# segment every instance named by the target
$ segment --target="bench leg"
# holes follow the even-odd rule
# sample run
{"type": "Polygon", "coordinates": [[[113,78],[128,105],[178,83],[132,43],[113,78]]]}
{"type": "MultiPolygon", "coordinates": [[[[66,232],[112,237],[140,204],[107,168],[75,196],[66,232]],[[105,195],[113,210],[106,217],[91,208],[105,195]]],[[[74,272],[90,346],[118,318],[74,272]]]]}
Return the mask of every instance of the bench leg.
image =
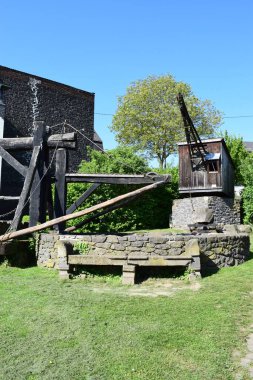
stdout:
{"type": "Polygon", "coordinates": [[[127,285],[134,285],[135,283],[135,265],[131,265],[125,264],[127,265],[123,265],[122,280],[122,284],[127,285]]]}
{"type": "Polygon", "coordinates": [[[60,241],[59,241],[57,242],[58,254],[58,263],[59,275],[61,279],[69,279],[69,273],[68,254],[69,245],[60,241]]]}
{"type": "Polygon", "coordinates": [[[191,275],[189,277],[190,280],[193,279],[201,278],[201,267],[200,256],[198,255],[194,256],[193,254],[192,257],[192,261],[190,267],[190,268],[192,271],[191,275]]]}

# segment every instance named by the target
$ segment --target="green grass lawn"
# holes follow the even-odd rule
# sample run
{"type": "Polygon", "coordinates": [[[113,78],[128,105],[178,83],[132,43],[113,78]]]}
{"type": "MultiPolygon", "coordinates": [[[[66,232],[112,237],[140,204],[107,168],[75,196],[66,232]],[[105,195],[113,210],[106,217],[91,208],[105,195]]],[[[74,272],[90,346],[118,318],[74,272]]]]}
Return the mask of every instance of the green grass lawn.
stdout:
{"type": "Polygon", "coordinates": [[[248,379],[239,367],[240,359],[233,354],[239,351],[244,356],[246,349],[246,339],[253,321],[253,259],[240,266],[224,269],[216,274],[201,280],[201,287],[197,292],[187,289],[176,292],[170,297],[162,296],[154,297],[128,296],[125,288],[116,281],[106,284],[99,280],[95,280],[94,289],[91,280],[77,280],[61,281],[56,272],[38,268],[22,269],[0,267],[0,379],[52,379],[159,380],[175,379],[224,380],[235,379],[235,374],[239,372],[243,375],[237,379],[248,379]]]}

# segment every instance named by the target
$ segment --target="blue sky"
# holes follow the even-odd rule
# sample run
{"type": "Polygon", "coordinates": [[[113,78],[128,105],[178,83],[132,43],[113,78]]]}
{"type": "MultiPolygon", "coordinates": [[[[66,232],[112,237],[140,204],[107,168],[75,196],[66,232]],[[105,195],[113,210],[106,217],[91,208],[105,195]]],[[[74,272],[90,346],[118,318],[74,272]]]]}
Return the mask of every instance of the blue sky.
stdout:
{"type": "Polygon", "coordinates": [[[116,146],[113,134],[109,130],[112,116],[100,114],[113,114],[117,107],[117,96],[124,94],[127,86],[133,81],[152,75],[172,74],[178,80],[191,84],[194,94],[202,99],[210,99],[225,116],[223,129],[227,129],[229,133],[242,136],[246,141],[253,141],[253,105],[252,99],[253,77],[253,2],[249,0],[151,0],[21,0],[1,0],[1,33],[0,64],[9,67],[44,77],[95,93],[95,127],[104,142],[104,146],[107,150],[116,146]],[[252,116],[239,118],[234,116],[252,116]]]}

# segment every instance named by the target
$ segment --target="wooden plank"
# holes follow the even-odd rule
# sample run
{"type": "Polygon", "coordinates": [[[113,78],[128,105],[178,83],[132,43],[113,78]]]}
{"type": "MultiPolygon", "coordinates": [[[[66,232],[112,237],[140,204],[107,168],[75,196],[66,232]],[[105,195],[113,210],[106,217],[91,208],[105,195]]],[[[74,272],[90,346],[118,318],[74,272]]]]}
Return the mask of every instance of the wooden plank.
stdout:
{"type": "MultiPolygon", "coordinates": [[[[0,138],[0,146],[7,150],[28,150],[33,148],[33,137],[18,137],[16,138],[0,138]]],[[[47,138],[47,145],[51,148],[58,147],[75,148],[76,146],[76,138],[75,133],[67,133],[65,134],[56,134],[52,135],[47,138]]]]}
{"type": "Polygon", "coordinates": [[[72,142],[70,141],[76,141],[76,132],[69,132],[71,133],[58,134],[50,135],[47,140],[47,143],[54,143],[55,145],[56,147],[56,143],[66,141],[72,142]]]}
{"type": "Polygon", "coordinates": [[[167,183],[171,181],[171,175],[156,175],[152,176],[142,175],[118,175],[120,174],[115,175],[107,174],[94,174],[66,173],[66,182],[84,182],[95,183],[118,184],[146,184],[163,181],[167,183]]]}
{"type": "Polygon", "coordinates": [[[128,198],[141,196],[143,194],[165,184],[165,182],[161,181],[144,187],[125,194],[119,196],[91,207],[84,210],[79,211],[72,214],[62,216],[36,226],[23,229],[19,231],[10,232],[0,236],[0,241],[5,241],[21,236],[33,233],[42,230],[60,223],[65,222],[69,220],[84,216],[103,208],[109,207],[123,200],[128,198]]]}
{"type": "Polygon", "coordinates": [[[42,204],[44,204],[45,193],[44,180],[42,184],[42,180],[44,173],[44,163],[45,159],[44,144],[43,144],[46,131],[45,124],[43,121],[36,121],[34,124],[34,130],[33,143],[34,147],[39,146],[41,147],[37,166],[35,173],[31,190],[30,202],[29,213],[29,227],[34,226],[40,221],[45,221],[45,213],[44,216],[44,220],[42,220],[41,215],[43,208],[42,204]]]}
{"type": "Polygon", "coordinates": [[[25,204],[32,186],[32,183],[37,165],[40,148],[39,146],[35,146],[33,151],[30,163],[28,170],[27,175],[25,178],[24,185],[22,190],[17,208],[15,213],[14,218],[11,224],[11,229],[12,231],[16,231],[20,222],[25,204]]]}
{"type": "Polygon", "coordinates": [[[11,166],[17,171],[24,177],[27,175],[27,167],[24,166],[11,155],[3,148],[0,145],[0,156],[11,166]]]}
{"type": "Polygon", "coordinates": [[[95,183],[81,195],[67,210],[66,213],[67,215],[72,213],[88,198],[100,185],[99,183],[95,183]]]}
{"type": "MultiPolygon", "coordinates": [[[[67,161],[66,150],[61,148],[57,149],[56,156],[55,179],[55,217],[57,218],[62,216],[65,215],[66,211],[66,183],[65,178],[67,161]]],[[[63,222],[58,224],[58,229],[59,231],[63,231],[65,227],[65,223],[63,222]]]]}

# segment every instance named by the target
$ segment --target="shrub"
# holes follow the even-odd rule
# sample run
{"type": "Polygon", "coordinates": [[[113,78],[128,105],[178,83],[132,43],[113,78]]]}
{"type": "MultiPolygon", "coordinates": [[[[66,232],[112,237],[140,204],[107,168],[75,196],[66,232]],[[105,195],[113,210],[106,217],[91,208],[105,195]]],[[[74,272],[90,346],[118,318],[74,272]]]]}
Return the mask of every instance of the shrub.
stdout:
{"type": "MultiPolygon", "coordinates": [[[[169,218],[173,199],[177,197],[177,185],[178,179],[177,168],[171,168],[163,171],[163,174],[168,173],[172,173],[173,177],[173,183],[153,190],[124,207],[107,214],[102,217],[91,222],[80,229],[79,232],[94,232],[127,231],[139,229],[164,228],[169,226],[169,218]]],[[[150,169],[145,159],[135,154],[132,148],[121,146],[110,151],[106,154],[93,150],[89,151],[90,157],[90,162],[83,161],[80,166],[79,172],[84,173],[103,173],[126,174],[139,174],[155,170],[150,169]]],[[[141,186],[129,185],[112,185],[102,184],[86,201],[81,207],[82,208],[91,206],[136,189],[141,186]]],[[[68,195],[67,200],[68,206],[72,204],[90,185],[76,183],[68,185],[68,195]]],[[[80,220],[70,221],[68,225],[76,225],[80,220]]]]}

